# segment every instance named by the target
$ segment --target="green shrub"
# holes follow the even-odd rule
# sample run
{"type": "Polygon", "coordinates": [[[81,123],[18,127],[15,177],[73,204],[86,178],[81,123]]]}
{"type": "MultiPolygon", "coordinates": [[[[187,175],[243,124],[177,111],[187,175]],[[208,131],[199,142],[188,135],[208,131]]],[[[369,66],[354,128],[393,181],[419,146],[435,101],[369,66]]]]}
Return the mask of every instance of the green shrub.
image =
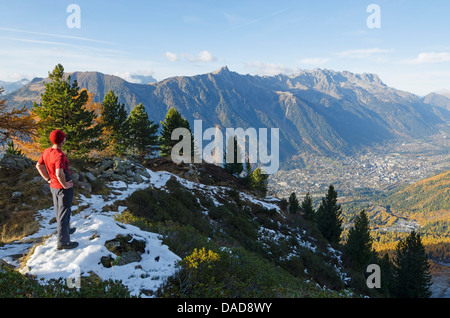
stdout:
{"type": "Polygon", "coordinates": [[[189,191],[183,189],[175,180],[172,179],[167,182],[167,186],[170,192],[157,189],[146,189],[136,191],[126,199],[126,204],[130,212],[137,217],[142,217],[147,219],[158,228],[168,222],[177,223],[184,225],[190,225],[194,227],[201,233],[205,235],[211,234],[212,229],[209,223],[204,217],[199,203],[194,195],[189,191]]]}
{"type": "MultiPolygon", "coordinates": [[[[189,263],[185,260],[179,262],[180,268],[176,274],[165,282],[156,293],[157,297],[218,297],[237,298],[260,297],[288,297],[295,293],[299,296],[300,292],[304,287],[304,283],[283,270],[274,266],[267,260],[242,248],[236,248],[228,251],[216,249],[212,252],[218,254],[218,259],[210,262],[206,262],[197,268],[189,267],[189,263]]],[[[302,294],[303,297],[308,295],[302,294]]]]}
{"type": "Polygon", "coordinates": [[[309,274],[317,283],[323,286],[325,285],[329,288],[336,290],[344,289],[344,284],[337,273],[333,267],[329,265],[325,262],[324,258],[312,252],[307,249],[303,249],[300,257],[303,263],[307,269],[309,274]]]}
{"type": "Polygon", "coordinates": [[[5,267],[0,267],[0,298],[131,298],[130,293],[127,287],[120,281],[106,280],[108,281],[102,281],[98,279],[81,279],[81,285],[79,289],[68,287],[65,279],[61,278],[57,279],[53,279],[44,284],[39,283],[37,280],[23,275],[16,271],[5,267]]]}

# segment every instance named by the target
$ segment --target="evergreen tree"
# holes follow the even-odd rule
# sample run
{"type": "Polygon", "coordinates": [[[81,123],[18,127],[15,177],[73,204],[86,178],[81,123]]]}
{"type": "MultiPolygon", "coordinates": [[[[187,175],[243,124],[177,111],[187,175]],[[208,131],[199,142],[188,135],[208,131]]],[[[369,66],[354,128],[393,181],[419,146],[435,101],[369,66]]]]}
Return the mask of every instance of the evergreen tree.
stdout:
{"type": "Polygon", "coordinates": [[[127,135],[129,131],[127,120],[127,112],[124,104],[119,103],[118,98],[111,89],[104,97],[102,104],[101,114],[103,129],[106,136],[106,143],[111,146],[115,153],[121,155],[125,152],[127,145],[127,135]]]}
{"type": "Polygon", "coordinates": [[[133,108],[130,113],[126,121],[126,127],[128,127],[128,131],[127,135],[128,145],[132,153],[140,156],[144,156],[150,153],[152,149],[157,146],[158,136],[157,138],[158,125],[150,121],[145,109],[144,105],[141,103],[133,108]]]}
{"type": "MultiPolygon", "coordinates": [[[[180,113],[174,108],[168,110],[166,115],[165,120],[161,122],[161,134],[159,138],[160,154],[163,158],[171,155],[172,148],[180,141],[171,139],[172,133],[176,128],[186,128],[191,132],[190,125],[188,121],[182,117],[180,113]]],[[[191,134],[191,140],[192,138],[191,147],[191,152],[194,153],[194,139],[192,133],[191,134]]]]}
{"type": "Polygon", "coordinates": [[[89,99],[88,93],[85,89],[80,91],[76,80],[70,85],[70,75],[64,80],[64,69],[62,65],[58,64],[51,73],[49,72],[50,83],[44,83],[45,87],[45,93],[41,94],[42,100],[40,104],[34,102],[33,107],[33,112],[40,118],[37,131],[39,137],[41,146],[45,148],[52,145],[49,139],[50,132],[56,129],[62,130],[66,135],[65,149],[68,155],[76,157],[84,156],[91,150],[98,148],[100,144],[99,136],[101,131],[99,125],[93,125],[95,115],[93,111],[87,110],[85,106],[89,99]]]}
{"type": "Polygon", "coordinates": [[[257,167],[251,174],[249,180],[250,178],[250,183],[253,189],[257,191],[261,196],[265,196],[267,193],[268,179],[268,175],[263,173],[261,169],[262,168],[257,167]]]}
{"type": "Polygon", "coordinates": [[[318,228],[324,237],[331,243],[339,243],[342,230],[342,213],[340,204],[337,204],[337,193],[334,189],[334,185],[330,185],[327,193],[324,199],[323,197],[316,215],[317,224],[318,228]]]}
{"type": "Polygon", "coordinates": [[[243,164],[244,171],[246,171],[248,176],[250,176],[251,173],[253,169],[249,159],[247,156],[245,159],[244,166],[243,164]]]}
{"type": "Polygon", "coordinates": [[[431,285],[431,280],[430,267],[420,235],[412,231],[408,237],[397,244],[394,270],[394,284],[392,294],[394,297],[405,298],[427,298],[431,296],[431,292],[429,289],[431,285]]]}
{"type": "Polygon", "coordinates": [[[297,214],[298,213],[300,208],[298,200],[294,191],[289,197],[288,203],[289,203],[288,209],[289,213],[293,214],[297,214]]]}
{"type": "Polygon", "coordinates": [[[312,198],[308,192],[303,200],[301,204],[301,209],[303,213],[305,219],[313,221],[315,218],[315,211],[313,207],[312,198]]]}
{"type": "Polygon", "coordinates": [[[358,270],[365,268],[369,263],[374,254],[373,247],[373,240],[370,233],[369,220],[364,210],[362,210],[359,216],[356,216],[354,226],[350,229],[348,238],[347,242],[345,246],[345,250],[346,254],[350,257],[353,263],[358,270]]]}
{"type": "Polygon", "coordinates": [[[389,258],[389,257],[388,253],[386,253],[379,263],[381,272],[381,290],[382,294],[387,296],[388,297],[390,296],[390,292],[392,288],[393,280],[393,265],[389,258]]]}
{"type": "Polygon", "coordinates": [[[232,137],[230,136],[226,146],[226,151],[224,155],[225,158],[224,163],[224,169],[231,173],[232,174],[237,174],[239,175],[243,170],[244,172],[244,164],[240,161],[242,161],[242,155],[241,151],[238,146],[237,138],[236,136],[232,137]],[[227,161],[226,163],[226,154],[230,152],[233,151],[233,162],[228,163],[227,161]]]}

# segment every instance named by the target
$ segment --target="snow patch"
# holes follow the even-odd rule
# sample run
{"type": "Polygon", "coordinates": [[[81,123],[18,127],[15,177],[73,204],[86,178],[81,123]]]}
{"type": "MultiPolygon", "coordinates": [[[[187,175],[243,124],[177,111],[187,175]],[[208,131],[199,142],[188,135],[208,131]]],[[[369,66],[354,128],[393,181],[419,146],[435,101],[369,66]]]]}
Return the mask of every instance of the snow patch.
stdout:
{"type": "Polygon", "coordinates": [[[162,244],[160,237],[154,233],[143,231],[134,226],[120,223],[114,220],[113,216],[123,211],[126,207],[119,207],[117,212],[102,212],[104,206],[110,205],[119,200],[124,200],[135,191],[153,186],[155,188],[163,188],[172,175],[166,172],[154,172],[147,168],[150,178],[144,178],[144,183],[137,183],[127,184],[121,181],[115,181],[107,184],[114,194],[107,198],[100,195],[93,195],[89,198],[80,194],[79,204],[72,207],[73,211],[80,209],[80,213],[71,216],[71,227],[75,227],[76,231],[71,236],[71,240],[80,243],[77,248],[70,250],[56,250],[57,240],[56,236],[57,226],[56,222],[50,223],[54,216],[54,207],[38,211],[37,218],[40,224],[40,229],[34,234],[0,248],[0,257],[18,267],[17,255],[25,255],[34,244],[36,240],[46,237],[41,245],[38,245],[24,267],[20,270],[23,274],[28,273],[44,281],[55,278],[70,278],[76,273],[82,276],[89,276],[91,272],[97,275],[104,280],[112,279],[119,280],[128,287],[132,295],[138,296],[143,291],[155,291],[164,281],[168,277],[174,275],[176,263],[181,258],[170,251],[168,247],[162,244]],[[138,240],[145,242],[145,251],[141,256],[141,261],[107,268],[100,263],[101,257],[110,255],[114,258],[117,257],[104,246],[106,241],[113,239],[118,235],[129,235],[138,240]]]}

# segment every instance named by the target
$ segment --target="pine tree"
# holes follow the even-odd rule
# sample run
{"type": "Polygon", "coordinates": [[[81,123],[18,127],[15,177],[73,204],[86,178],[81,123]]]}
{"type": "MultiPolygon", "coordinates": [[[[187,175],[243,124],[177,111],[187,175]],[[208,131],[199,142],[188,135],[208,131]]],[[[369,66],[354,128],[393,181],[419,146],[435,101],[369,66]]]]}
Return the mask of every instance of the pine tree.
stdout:
{"type": "Polygon", "coordinates": [[[41,96],[42,100],[40,104],[34,102],[33,107],[33,111],[39,118],[39,120],[37,132],[39,136],[41,146],[45,148],[51,146],[49,138],[50,132],[56,129],[62,130],[66,135],[66,139],[65,150],[69,156],[78,157],[84,156],[90,151],[99,147],[100,143],[99,137],[101,126],[92,124],[95,116],[93,111],[87,110],[85,106],[89,99],[88,91],[84,90],[80,90],[76,80],[70,85],[70,75],[64,80],[64,69],[62,65],[58,64],[51,73],[49,72],[50,83],[44,83],[46,90],[41,96]]]}
{"type": "Polygon", "coordinates": [[[144,156],[150,153],[152,149],[157,146],[158,136],[157,138],[158,125],[150,121],[145,109],[144,105],[141,103],[133,108],[130,113],[125,123],[125,124],[128,129],[127,135],[128,145],[132,153],[140,156],[144,156]]]}
{"type": "Polygon", "coordinates": [[[323,198],[316,215],[317,225],[320,231],[325,238],[331,243],[339,243],[342,230],[342,213],[340,204],[337,204],[337,193],[334,189],[334,185],[330,185],[328,191],[327,195],[323,198]]]}
{"type": "Polygon", "coordinates": [[[298,199],[297,198],[295,192],[293,192],[289,197],[288,203],[289,203],[288,209],[289,213],[293,214],[297,214],[298,213],[300,208],[298,199]]]}
{"type": "Polygon", "coordinates": [[[251,174],[249,180],[250,178],[250,183],[253,189],[257,191],[259,195],[264,196],[267,194],[268,179],[268,175],[263,173],[263,171],[258,166],[251,174]]]}
{"type": "MultiPolygon", "coordinates": [[[[180,140],[171,140],[172,132],[177,128],[186,128],[191,132],[189,122],[181,116],[181,115],[174,107],[168,110],[166,115],[165,120],[161,122],[161,134],[159,138],[160,154],[163,158],[171,155],[172,149],[180,140]]],[[[194,139],[192,133],[191,134],[191,151],[193,154],[195,150],[194,143],[194,139]]]]}
{"type": "Polygon", "coordinates": [[[431,292],[429,289],[431,285],[431,280],[430,267],[420,235],[412,231],[408,237],[397,244],[394,270],[394,284],[392,294],[394,297],[405,298],[427,298],[431,296],[431,292]]]}
{"type": "Polygon", "coordinates": [[[124,104],[119,103],[118,98],[112,89],[103,97],[101,115],[104,134],[106,137],[106,143],[113,149],[116,154],[121,155],[125,152],[128,143],[127,136],[129,129],[127,119],[127,112],[124,104]]]}
{"type": "Polygon", "coordinates": [[[225,158],[224,163],[224,169],[231,173],[231,174],[235,174],[239,175],[243,170],[244,172],[244,164],[240,161],[242,161],[242,155],[241,151],[238,146],[237,138],[236,136],[232,137],[230,136],[226,146],[226,151],[224,155],[225,158]],[[226,153],[233,151],[233,162],[226,162],[226,153]]]}
{"type": "Polygon", "coordinates": [[[389,258],[389,256],[387,252],[379,262],[381,273],[381,290],[382,294],[388,297],[390,296],[390,292],[392,288],[393,280],[393,265],[389,258]]]}
{"type": "Polygon", "coordinates": [[[314,221],[315,217],[315,211],[313,207],[312,197],[311,197],[309,192],[308,192],[303,200],[301,204],[301,209],[303,213],[304,218],[311,221],[314,221]]]}
{"type": "Polygon", "coordinates": [[[345,246],[345,250],[346,254],[350,257],[353,263],[358,270],[362,269],[369,264],[371,259],[374,254],[373,247],[373,240],[371,236],[370,231],[369,220],[364,210],[363,209],[357,217],[356,215],[354,226],[350,229],[348,239],[345,246]]]}

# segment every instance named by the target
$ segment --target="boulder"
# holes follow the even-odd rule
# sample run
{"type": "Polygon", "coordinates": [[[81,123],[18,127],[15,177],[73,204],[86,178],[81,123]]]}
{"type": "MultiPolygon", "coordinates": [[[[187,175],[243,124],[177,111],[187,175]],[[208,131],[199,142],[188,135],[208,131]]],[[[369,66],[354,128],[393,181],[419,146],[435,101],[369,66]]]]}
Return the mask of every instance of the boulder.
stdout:
{"type": "Polygon", "coordinates": [[[31,183],[47,183],[41,176],[37,176],[32,178],[29,180],[31,183]]]}
{"type": "Polygon", "coordinates": [[[141,183],[144,182],[144,181],[140,175],[136,173],[134,176],[134,177],[133,181],[137,183],[141,183]]]}
{"type": "Polygon", "coordinates": [[[142,169],[137,169],[136,168],[135,173],[140,174],[140,175],[145,177],[148,178],[150,177],[150,175],[144,168],[142,169]]]}
{"type": "Polygon", "coordinates": [[[81,181],[79,182],[78,183],[78,187],[88,192],[89,193],[93,192],[92,191],[92,187],[90,183],[81,181]]]}
{"type": "Polygon", "coordinates": [[[90,172],[85,172],[84,174],[87,180],[87,181],[91,182],[95,182],[97,180],[95,176],[90,172]]]}
{"type": "Polygon", "coordinates": [[[126,177],[122,175],[117,173],[115,173],[111,174],[111,176],[112,180],[117,181],[122,181],[126,183],[127,181],[126,177]]]}
{"type": "Polygon", "coordinates": [[[72,172],[71,177],[72,175],[72,180],[75,184],[76,183],[78,182],[80,178],[80,174],[75,172],[72,172]]]}
{"type": "Polygon", "coordinates": [[[114,260],[111,255],[107,255],[109,256],[102,256],[100,262],[105,268],[111,268],[113,264],[114,260]]]}
{"type": "Polygon", "coordinates": [[[114,163],[114,161],[110,159],[103,159],[102,162],[99,163],[99,166],[98,171],[101,172],[102,172],[113,167],[114,163]]]}
{"type": "MultiPolygon", "coordinates": [[[[137,240],[128,234],[127,236],[118,235],[113,239],[105,242],[105,247],[111,252],[119,257],[114,261],[114,264],[119,266],[134,262],[138,262],[141,260],[141,256],[139,256],[145,252],[145,241],[137,240]]],[[[105,264],[111,263],[111,256],[104,256],[101,261],[106,268],[105,264]]]]}
{"type": "Polygon", "coordinates": [[[46,184],[42,184],[42,187],[41,185],[40,189],[43,195],[49,195],[51,193],[50,186],[48,183],[44,183],[46,184]]]}
{"type": "Polygon", "coordinates": [[[10,200],[14,202],[17,202],[22,196],[22,192],[18,191],[14,191],[16,192],[13,192],[11,197],[10,200]]]}
{"type": "Polygon", "coordinates": [[[109,171],[103,171],[99,177],[99,178],[103,179],[107,179],[108,180],[112,179],[112,174],[115,173],[111,170],[107,170],[109,171]]]}
{"type": "Polygon", "coordinates": [[[31,160],[32,159],[27,158],[23,156],[8,154],[6,154],[1,158],[0,163],[0,169],[6,169],[17,170],[22,171],[29,167],[33,164],[31,160]]]}

